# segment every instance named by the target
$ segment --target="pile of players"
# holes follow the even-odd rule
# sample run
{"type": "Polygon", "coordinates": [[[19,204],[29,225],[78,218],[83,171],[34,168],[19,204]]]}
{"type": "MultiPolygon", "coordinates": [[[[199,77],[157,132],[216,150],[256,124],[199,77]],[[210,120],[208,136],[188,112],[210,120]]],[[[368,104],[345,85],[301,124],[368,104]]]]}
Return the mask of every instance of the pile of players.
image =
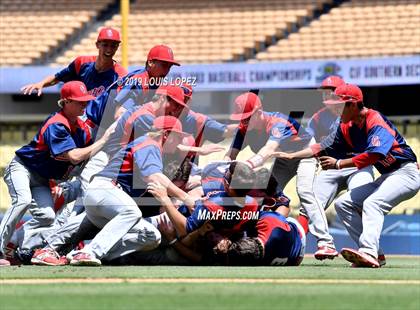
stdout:
{"type": "Polygon", "coordinates": [[[420,180],[416,156],[392,123],[377,111],[364,107],[361,89],[334,76],[324,80],[321,86],[325,107],[313,115],[306,128],[291,117],[278,112],[266,112],[258,95],[252,92],[243,93],[234,100],[231,117],[233,124],[225,125],[205,115],[191,110],[192,86],[188,84],[159,83],[177,63],[170,48],[164,45],[153,46],[148,55],[144,68],[128,73],[112,59],[120,43],[119,33],[111,28],[104,28],[99,33],[97,42],[98,56],[81,56],[57,74],[23,88],[24,93],[42,92],[42,88],[62,81],[61,98],[58,102],[60,110],[47,118],[32,141],[18,150],[4,173],[12,202],[0,224],[0,266],[7,266],[13,263],[31,263],[39,265],[164,264],[277,265],[299,265],[303,258],[308,230],[316,237],[318,245],[315,259],[333,259],[339,255],[329,232],[325,211],[342,189],[349,190],[334,203],[339,217],[359,249],[341,249],[341,255],[356,267],[379,267],[385,264],[385,258],[378,244],[384,216],[400,202],[413,197],[419,190],[420,180]],[[295,175],[301,210],[297,221],[289,217],[289,201],[282,190],[295,175]],[[219,143],[228,137],[234,139],[223,161],[211,163],[201,169],[197,165],[199,156],[224,150],[219,143]],[[246,160],[236,161],[237,156],[248,145],[255,154],[246,160]],[[33,218],[16,229],[26,210],[33,218]],[[263,168],[267,161],[274,158],[271,170],[263,168]],[[372,166],[382,174],[374,181],[372,166]],[[316,172],[319,163],[323,170],[316,172]],[[205,140],[216,144],[203,144],[205,140]]]}

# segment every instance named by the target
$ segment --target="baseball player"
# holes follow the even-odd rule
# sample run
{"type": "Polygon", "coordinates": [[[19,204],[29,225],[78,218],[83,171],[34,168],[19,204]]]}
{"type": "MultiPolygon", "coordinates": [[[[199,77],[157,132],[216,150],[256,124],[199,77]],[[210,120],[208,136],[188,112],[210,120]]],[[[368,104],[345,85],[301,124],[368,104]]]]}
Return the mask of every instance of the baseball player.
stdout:
{"type": "Polygon", "coordinates": [[[306,239],[304,230],[298,222],[292,218],[287,218],[275,212],[265,211],[260,211],[258,221],[249,221],[245,226],[246,236],[234,242],[226,238],[216,246],[216,252],[225,256],[226,265],[264,265],[287,266],[298,266],[302,262],[305,251],[306,239]]]}
{"type": "MultiPolygon", "coordinates": [[[[246,161],[253,168],[259,167],[271,157],[272,153],[279,149],[283,150],[296,151],[304,148],[313,143],[313,139],[306,129],[301,127],[297,121],[278,112],[267,112],[263,111],[261,102],[257,95],[249,92],[238,96],[235,100],[234,112],[231,116],[231,120],[239,120],[240,124],[237,132],[226,158],[235,159],[240,151],[248,144],[255,155],[246,161]]],[[[317,239],[319,248],[327,247],[334,249],[333,239],[328,230],[328,226],[324,210],[317,200],[313,190],[313,185],[316,173],[317,163],[314,158],[299,160],[275,160],[272,169],[272,174],[277,180],[280,189],[283,190],[286,185],[293,176],[297,175],[297,192],[302,206],[306,211],[312,224],[317,221],[317,227],[310,225],[311,232],[317,239]]]]}
{"type": "MultiPolygon", "coordinates": [[[[352,168],[346,168],[339,170],[323,170],[317,174],[314,184],[314,192],[321,206],[326,210],[332,202],[342,190],[349,189],[349,190],[370,182],[374,179],[372,166],[368,166],[362,169],[352,168]]],[[[339,125],[340,115],[336,113],[334,106],[326,104],[324,108],[314,114],[308,123],[308,129],[318,143],[320,142],[332,133],[336,131],[339,125]]],[[[331,76],[323,80],[320,89],[323,95],[323,103],[331,99],[331,96],[336,88],[346,83],[337,76],[331,76]]],[[[338,253],[335,248],[321,247],[314,254],[315,258],[321,260],[328,258],[332,259],[338,255],[338,253]]],[[[345,149],[341,150],[337,149],[333,150],[329,149],[329,156],[343,159],[348,157],[345,149]]],[[[307,218],[302,214],[297,218],[303,226],[307,225],[307,218]]],[[[311,224],[317,229],[320,223],[312,222],[311,224]]],[[[384,262],[384,258],[380,261],[384,262]]]]}
{"type": "MultiPolygon", "coordinates": [[[[165,84],[165,78],[173,65],[180,66],[180,65],[174,58],[173,52],[171,48],[165,45],[156,45],[150,49],[144,69],[135,70],[131,72],[119,83],[117,83],[117,93],[113,101],[115,106],[119,107],[116,112],[116,117],[120,116],[129,108],[150,101],[154,93],[149,90],[156,90],[160,85],[165,84]]],[[[102,100],[107,100],[110,93],[109,90],[102,100]]],[[[114,89],[112,86],[110,90],[114,89]]]]}
{"type": "Polygon", "coordinates": [[[187,218],[178,210],[168,198],[166,188],[158,182],[153,182],[148,184],[147,189],[164,207],[165,211],[175,228],[179,237],[181,238],[203,226],[209,220],[215,229],[225,229],[232,233],[238,231],[243,224],[249,219],[243,215],[254,213],[259,210],[259,204],[253,197],[246,196],[254,186],[256,177],[255,174],[249,166],[243,163],[233,162],[229,171],[225,176],[225,190],[214,192],[205,199],[196,201],[192,212],[187,218]],[[224,212],[233,212],[232,217],[227,220],[223,216],[224,212]],[[229,173],[233,170],[233,174],[229,173]]]}
{"type": "Polygon", "coordinates": [[[377,111],[365,107],[363,103],[363,93],[357,85],[347,84],[337,88],[334,93],[334,98],[324,103],[334,105],[338,110],[342,110],[340,125],[336,133],[331,135],[320,143],[292,155],[291,157],[305,157],[319,154],[321,150],[338,149],[344,147],[354,156],[344,159],[340,159],[329,156],[320,157],[322,169],[340,169],[355,167],[360,170],[372,164],[382,175],[374,181],[352,189],[337,199],[335,206],[338,215],[343,222],[351,237],[359,246],[359,250],[344,248],[341,252],[342,256],[356,267],[380,267],[381,263],[378,261],[379,241],[385,215],[401,202],[414,196],[420,188],[420,177],[416,157],[414,153],[392,123],[384,116],[377,111]]]}
{"type": "Polygon", "coordinates": [[[109,27],[100,29],[97,39],[96,44],[98,51],[98,56],[79,56],[65,68],[54,75],[46,77],[40,82],[23,86],[21,90],[25,94],[30,94],[35,91],[40,96],[44,87],[52,86],[60,82],[66,82],[76,80],[84,82],[90,94],[96,97],[103,93],[113,82],[127,74],[127,71],[113,59],[121,41],[119,32],[115,29],[109,27]]]}
{"type": "Polygon", "coordinates": [[[140,198],[139,203],[146,188],[146,182],[160,182],[165,185],[170,193],[191,207],[195,203],[188,195],[177,187],[163,174],[162,157],[164,153],[172,153],[186,134],[182,131],[182,126],[178,120],[171,116],[164,116],[154,119],[153,126],[157,131],[141,137],[128,144],[126,148],[121,150],[123,156],[116,154],[110,161],[106,168],[95,176],[89,185],[84,202],[88,220],[101,229],[96,236],[81,252],[74,255],[70,263],[72,265],[100,265],[103,258],[111,259],[123,254],[127,254],[143,249],[150,249],[157,246],[160,241],[160,233],[154,226],[142,219],[142,212],[134,198],[140,198]],[[113,247],[127,234],[131,235],[130,242],[124,242],[124,251],[113,247]]]}
{"type": "MultiPolygon", "coordinates": [[[[96,45],[98,52],[98,56],[79,56],[65,68],[54,75],[46,77],[40,82],[23,86],[21,90],[25,94],[30,94],[35,91],[40,96],[44,87],[49,87],[61,82],[66,82],[74,80],[82,81],[86,86],[90,94],[96,97],[100,96],[113,83],[127,74],[126,69],[116,62],[113,58],[118,48],[121,41],[119,32],[115,29],[107,27],[101,29],[97,38],[96,45]]],[[[72,192],[77,194],[78,190],[74,188],[79,184],[73,184],[67,183],[59,186],[55,180],[50,180],[50,185],[56,210],[60,209],[65,203],[74,199],[72,192]]],[[[90,116],[97,110],[91,101],[86,110],[90,116]]],[[[93,128],[96,127],[89,121],[86,123],[93,128]]]]}
{"type": "MultiPolygon", "coordinates": [[[[278,190],[278,185],[276,180],[266,168],[260,168],[256,173],[256,184],[252,190],[248,194],[248,195],[257,199],[261,200],[262,210],[270,210],[275,211],[285,216],[288,216],[289,210],[290,199],[285,196],[283,192],[278,190]]],[[[212,192],[225,190],[225,186],[226,174],[234,172],[228,170],[231,169],[231,162],[223,161],[210,163],[204,167],[201,172],[201,186],[202,187],[196,189],[198,195],[198,189],[200,189],[201,196],[206,196],[212,192]]]]}
{"type": "MultiPolygon", "coordinates": [[[[92,138],[88,126],[79,118],[84,112],[88,101],[95,98],[88,94],[86,87],[82,82],[73,81],[65,84],[61,90],[60,111],[52,114],[46,120],[32,141],[16,151],[16,155],[6,169],[4,179],[12,199],[12,206],[7,211],[0,225],[0,265],[9,265],[8,261],[2,258],[2,254],[14,231],[16,225],[29,208],[33,218],[25,224],[26,231],[42,227],[47,227],[53,224],[55,217],[48,179],[62,179],[69,175],[73,167],[87,159],[104,145],[109,135],[109,131],[100,139],[92,144],[92,138]]],[[[21,248],[25,249],[25,239],[21,248]]]]}
{"type": "MultiPolygon", "coordinates": [[[[136,70],[127,75],[123,78],[116,81],[112,84],[100,95],[94,100],[90,102],[86,109],[86,121],[93,130],[95,137],[100,137],[103,131],[110,127],[113,122],[120,117],[125,108],[121,108],[122,105],[127,103],[127,107],[132,106],[138,103],[142,103],[142,98],[147,94],[149,89],[157,89],[157,83],[151,84],[149,80],[164,77],[168,73],[170,68],[173,64],[180,65],[174,60],[172,51],[169,47],[162,45],[154,46],[149,52],[145,69],[136,70]]],[[[103,169],[108,162],[109,158],[105,152],[101,151],[91,158],[83,169],[80,175],[80,197],[75,204],[76,208],[82,209],[82,198],[92,176],[103,169]]],[[[61,191],[64,197],[65,192],[57,188],[56,191],[61,191]]],[[[72,184],[67,183],[67,188],[71,188],[72,184]]],[[[64,200],[63,203],[68,203],[68,200],[64,200]]]]}

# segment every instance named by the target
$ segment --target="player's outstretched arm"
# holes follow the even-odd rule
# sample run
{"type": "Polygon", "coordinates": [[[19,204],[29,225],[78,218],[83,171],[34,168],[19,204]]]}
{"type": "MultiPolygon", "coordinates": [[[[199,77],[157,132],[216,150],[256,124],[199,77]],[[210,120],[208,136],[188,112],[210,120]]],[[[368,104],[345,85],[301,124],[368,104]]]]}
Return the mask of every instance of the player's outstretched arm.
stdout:
{"type": "Polygon", "coordinates": [[[37,95],[40,96],[42,93],[42,89],[45,87],[53,86],[59,82],[54,75],[50,75],[52,76],[48,76],[41,81],[37,83],[25,85],[21,89],[24,95],[30,95],[33,91],[37,91],[37,95]]]}
{"type": "Polygon", "coordinates": [[[316,156],[311,148],[307,148],[300,151],[291,153],[281,152],[273,152],[272,155],[274,157],[282,159],[297,159],[310,158],[316,156]]]}
{"type": "Polygon", "coordinates": [[[210,144],[199,147],[189,146],[188,146],[180,144],[176,147],[182,152],[184,152],[188,153],[192,152],[197,154],[198,155],[208,155],[213,153],[222,151],[226,148],[217,144],[210,144]]]}
{"type": "Polygon", "coordinates": [[[162,173],[155,173],[145,178],[148,183],[153,183],[160,184],[165,187],[165,189],[170,195],[179,199],[184,202],[184,203],[189,209],[192,213],[195,203],[195,199],[189,195],[179,188],[174,184],[162,173]]]}
{"type": "Polygon", "coordinates": [[[236,160],[237,157],[240,151],[239,149],[234,148],[230,148],[226,154],[225,155],[223,160],[227,161],[236,160]]]}
{"type": "Polygon", "coordinates": [[[187,222],[186,218],[181,214],[173,204],[171,200],[168,196],[168,192],[164,185],[158,182],[152,182],[147,184],[147,192],[151,193],[162,205],[165,209],[168,216],[175,228],[179,237],[184,237],[187,233],[186,226],[187,222]]]}
{"type": "Polygon", "coordinates": [[[269,140],[264,147],[262,147],[258,153],[250,158],[246,161],[251,167],[252,168],[256,168],[263,165],[268,159],[272,157],[272,155],[279,146],[279,142],[269,140]]]}
{"type": "Polygon", "coordinates": [[[76,148],[69,151],[59,156],[63,159],[68,160],[75,165],[90,158],[92,156],[99,152],[108,140],[110,135],[115,131],[116,123],[115,121],[105,132],[103,136],[91,145],[83,148],[76,148]]]}
{"type": "Polygon", "coordinates": [[[229,124],[231,125],[227,125],[223,135],[224,138],[228,138],[233,137],[238,127],[238,125],[236,124],[229,124]]]}

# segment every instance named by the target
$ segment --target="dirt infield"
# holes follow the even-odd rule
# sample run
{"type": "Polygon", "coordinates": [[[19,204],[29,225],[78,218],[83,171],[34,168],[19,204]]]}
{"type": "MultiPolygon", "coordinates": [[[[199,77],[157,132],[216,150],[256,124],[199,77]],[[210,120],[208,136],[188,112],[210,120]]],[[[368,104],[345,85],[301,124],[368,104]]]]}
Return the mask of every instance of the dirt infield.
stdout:
{"type": "Polygon", "coordinates": [[[42,284],[65,283],[135,283],[262,283],[285,284],[363,284],[394,285],[420,285],[420,280],[376,280],[354,279],[284,279],[239,279],[217,278],[147,278],[142,279],[134,278],[82,278],[78,279],[70,278],[63,278],[61,279],[14,279],[0,280],[0,285],[7,284],[42,284]]]}

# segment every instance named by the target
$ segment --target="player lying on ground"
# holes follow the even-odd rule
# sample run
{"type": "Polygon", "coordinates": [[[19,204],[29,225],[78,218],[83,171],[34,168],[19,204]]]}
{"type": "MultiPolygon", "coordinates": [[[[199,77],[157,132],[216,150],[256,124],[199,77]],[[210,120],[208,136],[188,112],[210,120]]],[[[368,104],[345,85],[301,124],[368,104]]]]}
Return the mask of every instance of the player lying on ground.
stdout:
{"type": "Polygon", "coordinates": [[[401,202],[414,196],[420,188],[420,176],[416,157],[414,153],[392,123],[384,116],[377,111],[365,107],[363,103],[363,95],[361,89],[355,85],[347,84],[337,88],[334,93],[335,97],[325,103],[336,106],[342,112],[340,125],[336,133],[329,136],[320,143],[299,152],[289,154],[281,152],[274,155],[291,159],[318,156],[323,149],[329,154],[329,150],[339,150],[345,147],[347,153],[358,154],[350,158],[340,159],[329,156],[321,156],[320,161],[323,169],[339,169],[355,167],[359,169],[372,165],[382,174],[377,180],[352,189],[337,200],[335,204],[336,211],[352,238],[359,245],[359,250],[345,248],[341,252],[344,258],[353,263],[354,267],[380,267],[382,262],[378,260],[380,254],[379,241],[385,215],[401,202]]]}
{"type": "Polygon", "coordinates": [[[224,260],[224,264],[229,265],[274,265],[297,266],[302,262],[305,252],[306,238],[305,233],[301,225],[294,218],[287,218],[275,212],[260,211],[257,220],[251,220],[244,225],[246,236],[234,241],[227,238],[220,241],[215,248],[216,253],[220,256],[219,260],[224,260]]]}

